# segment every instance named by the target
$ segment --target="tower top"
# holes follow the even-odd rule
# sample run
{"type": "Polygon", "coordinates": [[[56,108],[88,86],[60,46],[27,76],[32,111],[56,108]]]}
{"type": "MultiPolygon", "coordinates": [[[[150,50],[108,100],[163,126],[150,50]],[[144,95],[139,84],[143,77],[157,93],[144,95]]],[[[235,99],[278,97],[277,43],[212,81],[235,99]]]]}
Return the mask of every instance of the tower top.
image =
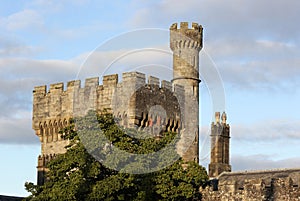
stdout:
{"type": "Polygon", "coordinates": [[[216,124],[220,123],[220,112],[215,112],[215,122],[216,124]]]}
{"type": "Polygon", "coordinates": [[[221,119],[222,117],[222,123],[225,124],[226,124],[227,116],[225,112],[223,112],[222,115],[221,119]]]}
{"type": "Polygon", "coordinates": [[[170,27],[170,33],[171,45],[171,49],[175,48],[172,45],[172,41],[193,41],[192,46],[200,50],[202,47],[202,34],[203,30],[202,26],[197,23],[192,23],[191,27],[189,29],[189,23],[187,22],[181,22],[179,28],[177,23],[172,24],[170,27]]]}
{"type": "Polygon", "coordinates": [[[227,118],[227,113],[226,115],[225,110],[222,114],[221,116],[220,112],[215,112],[215,124],[220,124],[218,123],[226,124],[227,118]]]}
{"type": "Polygon", "coordinates": [[[180,28],[178,28],[178,23],[174,23],[170,26],[170,30],[172,31],[176,30],[180,30],[181,32],[185,32],[187,30],[194,30],[196,32],[202,33],[202,28],[203,30],[202,26],[197,23],[194,23],[193,21],[192,26],[193,27],[189,28],[189,23],[187,22],[180,22],[180,28]]]}

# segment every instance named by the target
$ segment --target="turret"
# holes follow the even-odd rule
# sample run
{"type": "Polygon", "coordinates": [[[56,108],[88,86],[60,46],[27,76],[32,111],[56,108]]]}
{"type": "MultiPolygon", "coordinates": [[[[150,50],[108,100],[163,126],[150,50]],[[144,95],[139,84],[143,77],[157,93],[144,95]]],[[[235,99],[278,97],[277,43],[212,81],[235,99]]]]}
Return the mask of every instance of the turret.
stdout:
{"type": "Polygon", "coordinates": [[[170,28],[170,47],[173,52],[173,83],[181,85],[185,87],[187,92],[194,95],[196,97],[198,97],[198,88],[200,80],[199,79],[199,53],[202,48],[202,26],[196,23],[192,23],[192,28],[189,28],[187,22],[180,22],[180,28],[177,27],[177,23],[173,24],[170,28]]]}
{"type": "Polygon", "coordinates": [[[198,140],[199,136],[199,85],[200,81],[199,76],[199,53],[202,48],[202,26],[195,23],[193,23],[190,29],[187,22],[181,22],[179,28],[175,22],[170,28],[170,47],[173,52],[173,79],[172,81],[173,85],[181,85],[184,89],[184,100],[182,106],[182,122],[181,139],[178,144],[177,148],[179,153],[185,161],[194,161],[198,162],[199,150],[199,144],[198,140]]]}
{"type": "Polygon", "coordinates": [[[227,116],[225,112],[224,111],[220,117],[220,112],[216,112],[215,115],[215,122],[212,122],[211,129],[211,160],[209,166],[209,175],[211,178],[215,178],[223,172],[229,172],[231,171],[231,167],[229,164],[229,147],[230,131],[230,127],[228,123],[227,125],[227,116]]]}

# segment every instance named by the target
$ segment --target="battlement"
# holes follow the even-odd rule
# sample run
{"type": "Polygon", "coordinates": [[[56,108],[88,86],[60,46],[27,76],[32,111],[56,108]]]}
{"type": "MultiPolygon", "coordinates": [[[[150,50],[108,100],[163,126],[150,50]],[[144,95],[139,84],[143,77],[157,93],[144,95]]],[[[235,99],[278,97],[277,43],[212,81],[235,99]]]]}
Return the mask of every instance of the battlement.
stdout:
{"type": "Polygon", "coordinates": [[[112,74],[114,75],[109,75],[103,76],[103,86],[116,86],[118,83],[118,75],[116,74],[112,74]]]}
{"type": "Polygon", "coordinates": [[[122,81],[119,81],[117,74],[103,76],[102,85],[99,84],[99,77],[95,77],[86,79],[82,88],[80,79],[67,82],[66,86],[62,82],[51,84],[48,90],[46,85],[34,87],[33,94],[33,119],[32,126],[41,141],[47,139],[47,142],[57,138],[56,136],[52,137],[42,137],[46,133],[53,133],[49,131],[43,131],[46,127],[41,128],[41,125],[50,125],[50,122],[57,122],[64,119],[69,119],[73,117],[75,112],[79,115],[83,114],[91,109],[98,111],[105,109],[112,109],[112,112],[127,114],[130,102],[136,91],[137,91],[142,87],[148,89],[143,93],[149,93],[150,95],[152,89],[164,91],[168,90],[168,93],[175,95],[180,98],[184,97],[184,87],[165,80],[160,81],[158,77],[149,76],[147,80],[145,74],[138,72],[127,72],[122,74],[122,81]]]}
{"type": "Polygon", "coordinates": [[[199,52],[202,47],[202,40],[203,30],[202,26],[197,23],[192,23],[191,28],[189,28],[189,26],[188,22],[181,22],[180,24],[180,28],[179,28],[177,23],[172,24],[170,28],[170,46],[173,51],[177,48],[190,48],[197,49],[199,52]]]}
{"type": "Polygon", "coordinates": [[[93,110],[100,113],[104,110],[111,112],[116,119],[117,124],[124,127],[135,127],[148,133],[155,136],[159,136],[165,131],[180,132],[180,136],[181,140],[178,144],[178,152],[185,161],[198,161],[199,148],[198,144],[199,116],[199,52],[202,47],[202,26],[195,23],[189,25],[186,21],[177,26],[177,22],[170,27],[170,42],[173,53],[173,77],[172,82],[164,80],[151,76],[148,77],[144,74],[139,72],[126,72],[121,75],[115,74],[103,76],[101,80],[97,76],[83,80],[73,80],[66,83],[59,82],[48,85],[34,87],[33,98],[32,127],[39,138],[41,143],[41,148],[42,155],[39,159],[39,184],[43,183],[44,171],[43,166],[51,155],[48,154],[60,154],[65,152],[65,147],[69,142],[61,137],[59,131],[68,125],[69,120],[78,117],[86,115],[88,111],[93,110]],[[184,153],[185,149],[189,149],[184,153]]]}
{"type": "Polygon", "coordinates": [[[67,82],[66,89],[64,83],[61,82],[57,83],[50,84],[49,91],[47,85],[39,86],[35,86],[33,92],[34,95],[42,95],[49,96],[52,94],[62,94],[71,91],[73,92],[76,89],[83,89],[93,87],[100,87],[98,86],[107,87],[116,87],[118,84],[124,86],[124,87],[131,82],[133,82],[142,85],[152,85],[156,86],[160,88],[165,88],[171,91],[176,92],[184,90],[183,86],[177,85],[172,86],[172,84],[170,81],[162,80],[161,82],[159,78],[150,75],[146,81],[146,75],[142,73],[138,72],[127,72],[122,74],[122,82],[119,83],[118,74],[107,75],[103,76],[102,82],[103,84],[99,86],[99,77],[89,78],[85,79],[85,83],[84,87],[81,87],[81,80],[75,80],[67,82]]]}
{"type": "Polygon", "coordinates": [[[193,30],[197,32],[201,33],[203,28],[202,27],[202,26],[197,23],[192,22],[194,23],[190,24],[192,25],[190,29],[189,27],[189,23],[187,22],[180,22],[180,28],[178,28],[178,23],[173,23],[170,28],[171,31],[176,31],[174,30],[180,31],[193,30]]]}
{"type": "Polygon", "coordinates": [[[122,73],[122,80],[123,82],[132,81],[137,81],[144,84],[146,83],[146,75],[144,73],[138,72],[124,72],[126,73],[122,73]]]}

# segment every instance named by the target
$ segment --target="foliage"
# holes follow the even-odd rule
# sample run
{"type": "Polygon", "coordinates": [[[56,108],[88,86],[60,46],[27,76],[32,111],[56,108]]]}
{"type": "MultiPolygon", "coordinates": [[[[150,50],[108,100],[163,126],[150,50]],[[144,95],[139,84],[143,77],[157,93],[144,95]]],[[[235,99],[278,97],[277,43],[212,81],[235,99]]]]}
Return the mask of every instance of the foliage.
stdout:
{"type": "MultiPolygon", "coordinates": [[[[134,136],[143,134],[134,130],[122,130],[116,124],[111,114],[107,113],[100,115],[91,112],[86,116],[77,120],[76,124],[72,121],[69,127],[65,128],[61,131],[62,137],[71,141],[66,148],[66,153],[59,155],[47,164],[47,181],[43,186],[39,186],[26,182],[25,189],[32,194],[24,200],[34,201],[39,200],[101,200],[200,200],[201,196],[199,192],[199,187],[205,183],[208,178],[205,169],[194,162],[185,163],[180,159],[176,162],[168,167],[155,172],[144,174],[130,174],[110,169],[106,167],[100,162],[99,158],[108,160],[116,157],[115,162],[116,167],[123,168],[136,168],[139,164],[141,169],[147,169],[147,158],[143,159],[143,163],[140,161],[131,161],[131,157],[112,156],[107,155],[107,150],[103,149],[104,145],[101,138],[100,131],[112,144],[112,145],[128,152],[139,154],[154,153],[173,141],[176,135],[173,133],[165,133],[161,139],[147,138],[141,139],[134,136]],[[98,162],[90,153],[92,152],[98,154],[98,162]],[[79,138],[78,130],[82,131],[79,138]],[[86,146],[88,146],[89,153],[87,150],[86,146]]],[[[163,156],[157,159],[155,165],[159,165],[167,156],[163,156]]],[[[173,153],[166,152],[170,159],[178,157],[173,153]]]]}

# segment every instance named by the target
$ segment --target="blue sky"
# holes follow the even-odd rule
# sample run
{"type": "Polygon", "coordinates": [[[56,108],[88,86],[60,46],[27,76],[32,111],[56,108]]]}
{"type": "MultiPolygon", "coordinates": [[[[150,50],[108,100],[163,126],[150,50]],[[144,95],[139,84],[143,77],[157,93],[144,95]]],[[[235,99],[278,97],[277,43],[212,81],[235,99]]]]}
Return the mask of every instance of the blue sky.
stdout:
{"type": "MultiPolygon", "coordinates": [[[[36,160],[40,150],[40,144],[31,127],[32,91],[34,86],[66,81],[76,79],[80,66],[91,52],[106,41],[111,41],[124,33],[146,28],[154,28],[166,31],[172,23],[181,21],[198,22],[204,26],[204,47],[201,54],[212,59],[210,64],[217,68],[223,81],[226,97],[226,110],[231,128],[231,163],[234,170],[284,168],[300,167],[299,151],[300,133],[299,103],[300,97],[300,29],[298,25],[300,2],[296,0],[276,0],[272,1],[262,0],[243,1],[233,0],[218,1],[214,0],[155,0],[103,1],[81,0],[40,0],[20,1],[1,1],[0,6],[0,150],[1,163],[0,168],[0,194],[25,196],[24,181],[36,181],[36,160]]],[[[213,113],[208,90],[205,81],[201,84],[202,135],[207,134],[213,113]]],[[[99,74],[93,76],[101,76],[108,62],[103,61],[93,64],[98,66],[99,74]]],[[[112,59],[117,52],[112,51],[102,53],[112,59]]],[[[160,57],[153,57],[153,63],[162,62],[160,57]]],[[[207,153],[207,143],[202,149],[203,153],[207,153]]],[[[203,69],[207,63],[199,61],[203,69]]],[[[208,160],[202,160],[203,165],[207,165],[208,160]]],[[[119,44],[121,48],[126,46],[125,40],[123,44],[119,44]]],[[[148,58],[138,57],[142,60],[148,58]]]]}

